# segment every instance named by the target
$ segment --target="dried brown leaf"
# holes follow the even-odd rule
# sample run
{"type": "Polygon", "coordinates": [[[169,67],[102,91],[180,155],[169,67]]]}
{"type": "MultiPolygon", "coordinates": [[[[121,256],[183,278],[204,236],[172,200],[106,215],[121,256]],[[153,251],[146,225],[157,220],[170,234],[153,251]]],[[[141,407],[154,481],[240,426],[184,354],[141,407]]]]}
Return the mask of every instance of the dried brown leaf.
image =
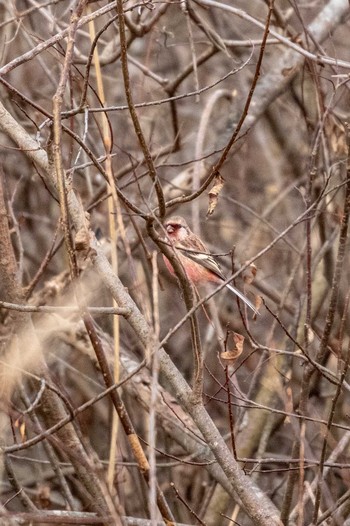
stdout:
{"type": "Polygon", "coordinates": [[[255,298],[255,303],[254,301],[256,309],[259,310],[259,309],[263,303],[262,297],[260,295],[256,295],[255,298]]]}
{"type": "Polygon", "coordinates": [[[26,439],[26,426],[24,422],[22,422],[19,427],[19,429],[22,441],[24,442],[26,439]]]}
{"type": "Polygon", "coordinates": [[[256,276],[258,270],[255,264],[253,263],[251,264],[250,264],[248,268],[244,271],[243,275],[243,279],[246,284],[251,284],[254,280],[256,276]]]}
{"type": "Polygon", "coordinates": [[[215,177],[213,186],[210,190],[208,195],[209,197],[209,201],[207,213],[206,215],[207,217],[213,214],[218,202],[218,198],[221,191],[224,185],[224,181],[223,177],[219,174],[215,177]]]}
{"type": "Polygon", "coordinates": [[[238,357],[242,354],[244,346],[244,341],[245,337],[240,334],[235,332],[232,333],[233,337],[233,341],[234,345],[231,350],[223,352],[220,355],[221,359],[229,363],[227,364],[229,365],[234,364],[238,357]]]}

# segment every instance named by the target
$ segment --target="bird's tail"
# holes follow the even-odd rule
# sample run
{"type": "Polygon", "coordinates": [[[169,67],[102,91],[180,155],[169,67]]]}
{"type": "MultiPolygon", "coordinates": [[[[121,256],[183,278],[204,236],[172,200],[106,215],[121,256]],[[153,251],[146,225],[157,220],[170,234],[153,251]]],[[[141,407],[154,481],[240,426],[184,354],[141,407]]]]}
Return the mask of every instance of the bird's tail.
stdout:
{"type": "Polygon", "coordinates": [[[228,288],[245,303],[255,314],[259,314],[258,310],[256,308],[246,297],[243,293],[242,293],[236,288],[230,284],[227,284],[226,287],[228,288]]]}

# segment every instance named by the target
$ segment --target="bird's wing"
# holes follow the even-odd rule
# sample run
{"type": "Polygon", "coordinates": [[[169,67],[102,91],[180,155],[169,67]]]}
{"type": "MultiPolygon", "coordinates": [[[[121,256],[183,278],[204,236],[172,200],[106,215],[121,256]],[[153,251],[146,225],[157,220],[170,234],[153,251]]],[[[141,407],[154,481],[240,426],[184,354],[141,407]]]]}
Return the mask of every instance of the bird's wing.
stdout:
{"type": "MultiPolygon", "coordinates": [[[[192,260],[213,272],[217,276],[224,281],[227,280],[222,272],[220,267],[214,258],[209,254],[198,253],[191,251],[187,249],[180,248],[181,252],[187,257],[192,260]]],[[[258,310],[255,307],[246,296],[235,287],[229,283],[225,285],[246,304],[255,314],[259,314],[258,310]]]]}
{"type": "Polygon", "coordinates": [[[219,265],[212,255],[210,254],[205,246],[196,247],[196,249],[192,249],[186,248],[182,242],[181,244],[176,246],[185,256],[207,269],[211,271],[222,280],[226,279],[219,265]]]}
{"type": "MultiPolygon", "coordinates": [[[[181,242],[181,244],[177,244],[173,247],[181,251],[180,252],[184,255],[193,261],[214,273],[217,276],[225,282],[226,279],[219,265],[212,255],[211,255],[206,247],[199,239],[197,244],[196,242],[196,250],[192,248],[188,248],[184,242],[181,242]]],[[[225,285],[246,304],[255,314],[259,314],[258,310],[255,307],[242,292],[240,292],[237,288],[230,284],[225,285]]],[[[193,243],[191,243],[190,247],[193,247],[193,243]]]]}

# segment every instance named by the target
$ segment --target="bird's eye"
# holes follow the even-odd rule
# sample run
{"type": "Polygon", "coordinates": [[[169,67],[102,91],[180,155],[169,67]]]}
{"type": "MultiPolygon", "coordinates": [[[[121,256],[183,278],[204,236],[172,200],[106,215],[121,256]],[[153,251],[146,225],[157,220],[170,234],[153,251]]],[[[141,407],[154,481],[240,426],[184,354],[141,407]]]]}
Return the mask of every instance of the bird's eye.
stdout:
{"type": "Polygon", "coordinates": [[[174,234],[174,233],[179,231],[182,228],[181,225],[180,225],[176,223],[170,223],[166,225],[166,232],[169,234],[174,234]]]}

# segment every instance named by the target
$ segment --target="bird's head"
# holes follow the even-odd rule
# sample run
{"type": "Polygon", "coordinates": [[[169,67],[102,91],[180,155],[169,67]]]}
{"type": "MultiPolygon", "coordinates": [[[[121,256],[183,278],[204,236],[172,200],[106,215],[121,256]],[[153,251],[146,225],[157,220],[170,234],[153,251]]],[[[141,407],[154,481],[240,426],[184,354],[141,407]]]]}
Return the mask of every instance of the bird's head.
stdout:
{"type": "Polygon", "coordinates": [[[175,240],[180,241],[188,236],[189,232],[189,228],[184,218],[180,216],[175,216],[170,218],[165,222],[164,226],[169,238],[175,240]]]}

